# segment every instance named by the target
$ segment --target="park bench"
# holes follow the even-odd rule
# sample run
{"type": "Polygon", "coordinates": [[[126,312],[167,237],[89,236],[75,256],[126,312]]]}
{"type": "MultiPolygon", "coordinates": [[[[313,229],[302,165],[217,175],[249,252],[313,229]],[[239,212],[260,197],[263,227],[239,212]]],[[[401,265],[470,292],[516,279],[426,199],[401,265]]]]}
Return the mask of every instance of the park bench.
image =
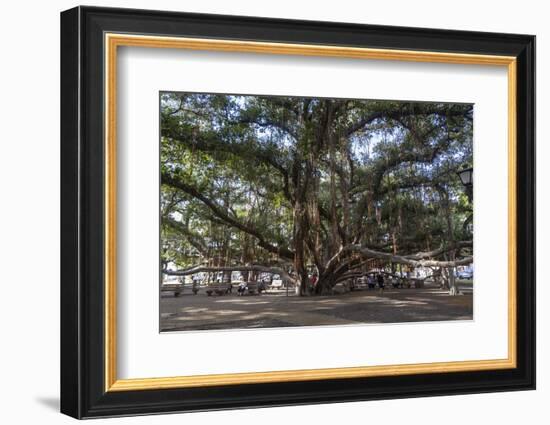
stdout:
{"type": "Polygon", "coordinates": [[[175,297],[179,297],[183,293],[187,292],[191,293],[192,292],[195,296],[199,291],[199,286],[191,284],[163,284],[161,287],[161,292],[173,292],[175,297]]]}
{"type": "Polygon", "coordinates": [[[258,293],[256,294],[261,294],[261,292],[265,290],[265,284],[262,282],[249,282],[247,286],[248,293],[252,295],[258,293]]]}
{"type": "Polygon", "coordinates": [[[283,280],[281,279],[273,279],[268,285],[269,288],[272,289],[282,289],[283,287],[283,280]]]}
{"type": "Polygon", "coordinates": [[[205,291],[209,297],[210,296],[214,294],[219,296],[227,294],[232,292],[232,284],[228,283],[223,283],[221,284],[215,284],[207,286],[206,290],[205,291]]]}
{"type": "Polygon", "coordinates": [[[178,297],[183,290],[183,285],[181,284],[163,284],[161,287],[161,292],[173,292],[174,296],[178,297]]]}
{"type": "Polygon", "coordinates": [[[366,289],[369,287],[366,281],[360,280],[359,279],[352,285],[351,290],[354,291],[366,289]]]}
{"type": "Polygon", "coordinates": [[[346,281],[339,282],[334,285],[331,289],[331,294],[335,295],[348,293],[348,292],[352,291],[353,286],[353,282],[350,280],[344,280],[346,281]]]}

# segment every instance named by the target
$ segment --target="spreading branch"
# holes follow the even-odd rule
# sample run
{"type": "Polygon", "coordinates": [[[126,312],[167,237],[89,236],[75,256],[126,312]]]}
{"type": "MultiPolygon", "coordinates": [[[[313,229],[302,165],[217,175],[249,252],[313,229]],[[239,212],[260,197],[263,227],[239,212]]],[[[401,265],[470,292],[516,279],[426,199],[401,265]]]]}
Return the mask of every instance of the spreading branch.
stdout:
{"type": "Polygon", "coordinates": [[[250,225],[246,225],[227,213],[225,209],[212,200],[207,197],[197,189],[183,181],[167,173],[162,173],[161,178],[162,183],[180,190],[200,201],[205,205],[220,219],[228,225],[253,236],[258,240],[258,245],[268,251],[279,255],[288,259],[293,259],[294,253],[286,247],[279,247],[268,242],[264,236],[260,233],[258,229],[250,225]]]}
{"type": "Polygon", "coordinates": [[[253,271],[257,272],[268,273],[275,275],[280,275],[282,279],[293,284],[298,282],[283,269],[279,267],[256,265],[231,266],[219,267],[213,267],[202,265],[197,265],[195,266],[180,270],[163,270],[163,273],[167,275],[180,276],[186,276],[204,272],[231,272],[235,271],[244,272],[249,272],[253,271]]]}
{"type": "Polygon", "coordinates": [[[419,253],[409,256],[404,256],[387,253],[374,250],[355,244],[348,245],[340,249],[327,263],[326,270],[330,271],[334,270],[335,266],[339,264],[344,257],[351,254],[356,254],[368,258],[378,259],[397,264],[401,264],[416,267],[438,267],[447,268],[470,264],[473,262],[473,257],[469,256],[462,259],[451,261],[443,261],[435,260],[429,257],[435,257],[458,248],[468,246],[472,242],[459,242],[458,245],[451,245],[431,252],[423,253],[419,253]]]}

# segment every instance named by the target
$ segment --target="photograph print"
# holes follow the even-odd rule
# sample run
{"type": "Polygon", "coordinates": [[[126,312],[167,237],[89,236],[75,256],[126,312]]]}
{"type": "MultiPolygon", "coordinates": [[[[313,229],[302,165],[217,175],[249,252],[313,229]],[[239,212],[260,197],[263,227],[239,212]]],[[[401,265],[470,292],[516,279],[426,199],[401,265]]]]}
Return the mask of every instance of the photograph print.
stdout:
{"type": "Polygon", "coordinates": [[[428,322],[473,319],[474,266],[473,257],[473,104],[457,103],[177,92],[160,92],[160,106],[160,332],[428,322]]]}

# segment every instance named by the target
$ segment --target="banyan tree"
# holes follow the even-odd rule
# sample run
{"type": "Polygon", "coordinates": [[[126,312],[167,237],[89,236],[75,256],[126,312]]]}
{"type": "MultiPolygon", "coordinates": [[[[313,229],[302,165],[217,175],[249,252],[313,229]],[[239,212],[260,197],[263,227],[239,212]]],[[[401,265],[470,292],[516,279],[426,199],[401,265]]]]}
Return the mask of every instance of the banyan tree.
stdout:
{"type": "Polygon", "coordinates": [[[175,93],[162,93],[161,98],[161,191],[162,261],[176,266],[164,273],[183,275],[203,271],[229,273],[233,271],[275,273],[296,284],[304,294],[309,274],[313,269],[318,276],[317,293],[329,292],[334,285],[373,259],[383,260],[386,264],[431,267],[437,272],[451,276],[453,267],[472,263],[472,229],[464,224],[471,218],[472,208],[456,174],[459,169],[472,163],[473,106],[469,104],[428,103],[392,101],[175,93]]]}

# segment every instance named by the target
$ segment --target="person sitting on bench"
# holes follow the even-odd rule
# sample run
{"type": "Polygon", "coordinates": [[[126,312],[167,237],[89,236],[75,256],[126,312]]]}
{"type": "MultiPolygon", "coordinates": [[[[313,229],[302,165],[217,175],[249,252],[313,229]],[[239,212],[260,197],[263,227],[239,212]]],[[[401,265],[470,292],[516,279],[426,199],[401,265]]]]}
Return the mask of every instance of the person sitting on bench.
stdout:
{"type": "Polygon", "coordinates": [[[247,283],[245,282],[241,282],[238,287],[237,291],[238,295],[239,295],[243,296],[247,289],[247,283]]]}

